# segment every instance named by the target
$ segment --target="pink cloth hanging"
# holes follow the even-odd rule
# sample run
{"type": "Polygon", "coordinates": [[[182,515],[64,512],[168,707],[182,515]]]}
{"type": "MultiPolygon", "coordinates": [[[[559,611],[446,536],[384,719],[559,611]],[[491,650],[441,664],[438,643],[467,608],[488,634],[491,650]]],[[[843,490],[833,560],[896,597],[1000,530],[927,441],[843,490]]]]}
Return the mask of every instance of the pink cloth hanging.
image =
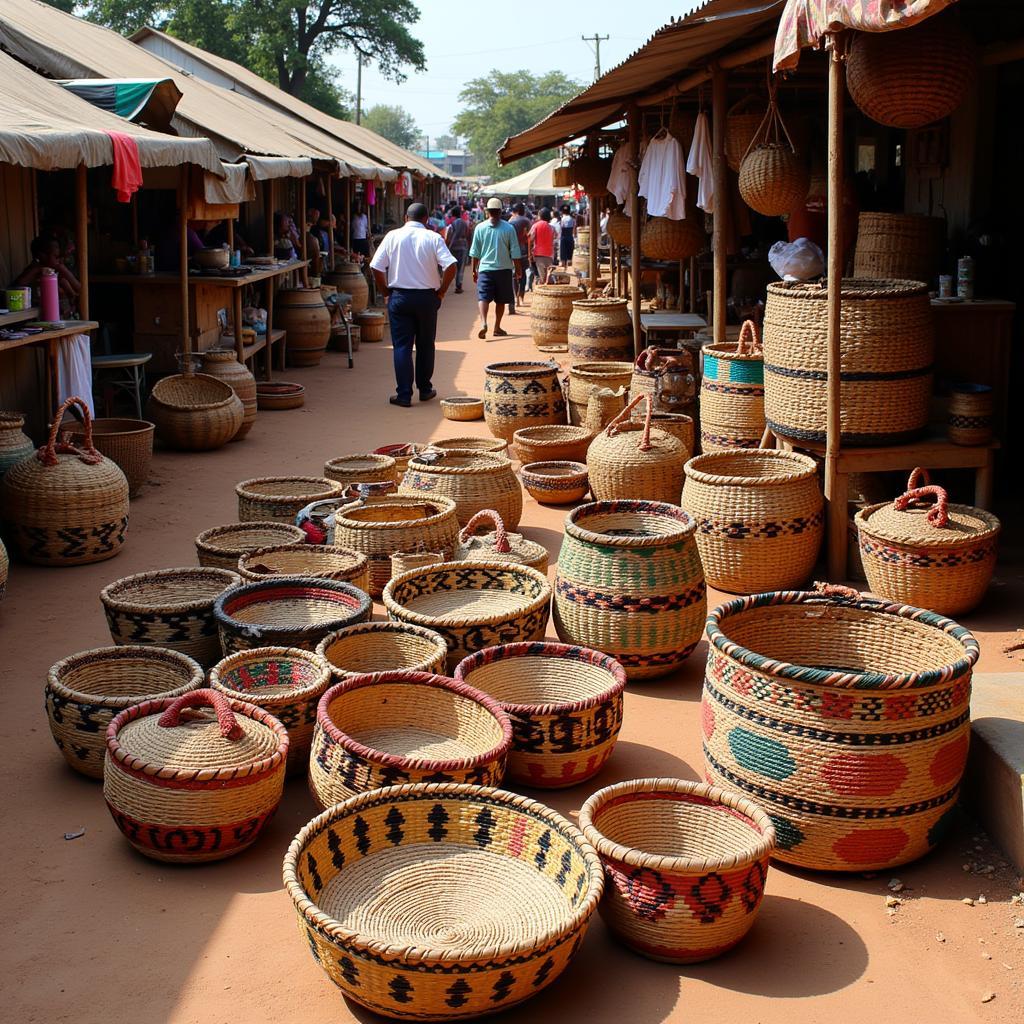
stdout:
{"type": "Polygon", "coordinates": [[[106,132],[112,141],[113,155],[113,166],[111,182],[119,202],[128,203],[133,195],[142,185],[142,173],[136,140],[128,134],[111,130],[106,132]]]}
{"type": "Polygon", "coordinates": [[[368,181],[366,184],[366,200],[367,206],[376,206],[376,189],[374,181],[368,181]]]}

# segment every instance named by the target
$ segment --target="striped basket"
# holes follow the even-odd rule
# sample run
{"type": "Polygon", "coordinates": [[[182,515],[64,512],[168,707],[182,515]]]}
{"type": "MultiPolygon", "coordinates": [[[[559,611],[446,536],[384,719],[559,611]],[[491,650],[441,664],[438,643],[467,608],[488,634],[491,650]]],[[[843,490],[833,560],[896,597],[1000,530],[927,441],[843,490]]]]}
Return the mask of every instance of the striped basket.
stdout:
{"type": "Polygon", "coordinates": [[[329,688],[320,699],[310,765],[310,790],[322,810],[360,792],[404,783],[441,782],[499,785],[504,776],[513,731],[508,717],[494,700],[470,686],[442,676],[406,670],[353,675],[329,688]]]}
{"type": "Polygon", "coordinates": [[[707,452],[736,448],[758,448],[765,429],[764,398],[764,356],[756,325],[750,320],[744,322],[738,343],[706,347],[703,351],[703,370],[700,403],[701,439],[702,451],[707,452]]]}
{"type": "Polygon", "coordinates": [[[520,795],[469,785],[404,785],[363,793],[329,809],[311,821],[294,839],[284,861],[284,884],[297,912],[302,943],[325,973],[350,999],[385,1017],[427,1021],[468,1020],[512,1006],[532,997],[562,974],[580,946],[603,889],[602,867],[593,849],[574,825],[551,809],[520,795]]]}
{"type": "Polygon", "coordinates": [[[510,441],[515,431],[523,427],[566,422],[566,405],[558,376],[559,368],[556,362],[520,361],[488,364],[485,368],[484,401],[484,417],[488,428],[494,436],[510,441]]]}
{"type": "Polygon", "coordinates": [[[513,737],[508,766],[509,781],[537,788],[562,788],[577,785],[595,776],[611,756],[622,722],[623,692],[627,681],[624,669],[611,656],[586,648],[542,641],[489,647],[466,658],[455,669],[454,678],[492,697],[511,719],[513,737]]]}
{"type": "Polygon", "coordinates": [[[589,503],[568,513],[555,581],[553,611],[556,632],[562,641],[606,652],[623,665],[630,681],[667,675],[687,659],[700,639],[706,612],[706,597],[703,571],[694,538],[695,522],[690,515],[674,504],[633,500],[589,503]]]}
{"type": "Polygon", "coordinates": [[[778,859],[811,869],[863,872],[888,869],[923,856],[939,842],[952,818],[969,745],[971,672],[980,648],[971,633],[951,620],[917,608],[868,599],[845,588],[824,586],[817,592],[777,592],[736,599],[717,608],[708,618],[709,651],[701,711],[706,779],[750,796],[767,810],[776,829],[778,859]]]}

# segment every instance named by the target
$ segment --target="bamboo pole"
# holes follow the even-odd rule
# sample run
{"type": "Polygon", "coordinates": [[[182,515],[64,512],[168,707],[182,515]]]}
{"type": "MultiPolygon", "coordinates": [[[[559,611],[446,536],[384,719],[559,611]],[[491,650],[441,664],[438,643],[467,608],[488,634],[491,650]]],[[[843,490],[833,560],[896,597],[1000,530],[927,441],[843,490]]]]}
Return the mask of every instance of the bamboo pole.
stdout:
{"type": "Polygon", "coordinates": [[[726,343],[727,283],[727,240],[729,204],[727,166],[725,154],[725,130],[728,99],[726,71],[717,65],[712,68],[713,173],[714,185],[713,240],[713,339],[717,346],[726,343]]]}
{"type": "Polygon", "coordinates": [[[638,188],[640,136],[641,132],[641,114],[638,106],[632,105],[629,110],[627,118],[630,150],[628,211],[630,215],[631,241],[631,265],[630,269],[632,294],[631,301],[633,330],[634,354],[639,355],[643,347],[643,336],[641,326],[641,244],[641,214],[638,188]]]}
{"type": "Polygon", "coordinates": [[[179,176],[178,191],[179,265],[182,332],[182,349],[184,356],[184,372],[189,376],[192,372],[191,360],[192,344],[190,313],[188,264],[189,260],[188,246],[188,165],[183,165],[179,176]]]}
{"type": "Polygon", "coordinates": [[[79,299],[79,312],[83,320],[90,320],[89,279],[87,181],[87,168],[83,162],[76,167],[76,248],[78,255],[79,282],[81,287],[79,299]]]}

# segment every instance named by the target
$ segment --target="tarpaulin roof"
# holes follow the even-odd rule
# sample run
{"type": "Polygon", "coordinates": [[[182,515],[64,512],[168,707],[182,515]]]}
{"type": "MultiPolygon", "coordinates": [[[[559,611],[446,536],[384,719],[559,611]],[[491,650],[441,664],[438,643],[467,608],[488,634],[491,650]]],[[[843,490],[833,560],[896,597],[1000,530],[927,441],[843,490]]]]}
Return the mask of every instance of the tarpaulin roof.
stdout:
{"type": "Polygon", "coordinates": [[[560,194],[566,190],[566,186],[555,186],[552,181],[552,171],[562,162],[556,158],[513,177],[483,187],[480,191],[481,195],[514,196],[560,194]]]}
{"type": "Polygon", "coordinates": [[[713,56],[741,39],[753,30],[774,24],[785,0],[710,0],[702,7],[658,30],[648,42],[625,61],[609,71],[588,88],[533,127],[506,140],[498,154],[502,163],[509,163],[519,158],[561,144],[618,119],[632,102],[666,85],[683,74],[705,67],[713,56]]]}
{"type": "Polygon", "coordinates": [[[950,6],[956,0],[788,0],[777,30],[774,58],[774,67],[777,71],[797,67],[801,48],[817,45],[826,34],[846,29],[871,32],[879,32],[909,27],[950,6]]]}
{"type": "Polygon", "coordinates": [[[89,79],[58,80],[58,84],[74,94],[98,107],[125,119],[139,122],[158,131],[169,130],[175,110],[181,98],[181,92],[171,79],[89,79]]]}
{"type": "Polygon", "coordinates": [[[82,164],[92,167],[113,163],[113,146],[108,132],[115,131],[132,136],[138,147],[142,167],[164,167],[192,163],[219,177],[225,173],[215,147],[208,139],[184,138],[154,132],[95,107],[88,102],[66,92],[56,83],[43,78],[8,55],[0,53],[0,155],[0,161],[43,170],[72,168],[82,164]]]}

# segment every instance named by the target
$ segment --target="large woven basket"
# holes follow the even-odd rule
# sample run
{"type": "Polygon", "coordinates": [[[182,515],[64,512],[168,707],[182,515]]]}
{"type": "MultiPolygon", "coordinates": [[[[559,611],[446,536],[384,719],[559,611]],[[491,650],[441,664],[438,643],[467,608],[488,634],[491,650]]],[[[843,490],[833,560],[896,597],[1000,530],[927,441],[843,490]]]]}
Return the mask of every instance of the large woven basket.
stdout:
{"type": "Polygon", "coordinates": [[[950,504],[945,490],[929,484],[926,472],[915,468],[905,493],[893,502],[873,505],[859,511],[856,516],[861,560],[871,593],[883,598],[928,609],[942,615],[966,614],[985,597],[996,563],[1001,522],[989,512],[966,505],[950,504]]]}
{"type": "Polygon", "coordinates": [[[463,437],[459,436],[430,442],[427,448],[434,448],[444,450],[458,449],[468,451],[478,451],[507,456],[510,442],[502,438],[486,437],[463,437]]]}
{"type": "Polygon", "coordinates": [[[296,647],[313,652],[326,635],[349,624],[368,620],[372,612],[372,603],[366,593],[346,582],[302,577],[283,577],[265,582],[245,584],[223,594],[213,607],[224,655],[264,646],[296,647]]]}
{"type": "Polygon", "coordinates": [[[271,521],[257,522],[228,524],[203,531],[195,539],[198,562],[202,566],[210,566],[235,570],[240,557],[252,550],[267,547],[279,547],[285,544],[302,544],[305,540],[305,533],[294,524],[271,521]]]}
{"type": "Polygon", "coordinates": [[[525,565],[482,561],[478,562],[450,562],[414,569],[390,581],[383,593],[383,600],[390,619],[422,625],[439,633],[446,639],[449,651],[447,665],[450,670],[464,657],[484,647],[502,643],[543,639],[549,615],[551,588],[544,574],[525,565]]]}
{"type": "Polygon", "coordinates": [[[494,436],[510,441],[515,430],[530,426],[566,422],[565,402],[558,377],[558,365],[553,362],[538,362],[522,361],[489,364],[485,369],[484,402],[484,417],[488,428],[494,436]]]}
{"type": "Polygon", "coordinates": [[[702,451],[709,452],[737,448],[758,448],[766,426],[764,410],[764,355],[759,334],[753,320],[744,322],[738,343],[708,346],[703,349],[703,370],[701,382],[700,413],[702,451]]]}
{"type": "Polygon", "coordinates": [[[689,415],[696,419],[700,376],[694,355],[686,350],[676,349],[667,349],[651,346],[641,352],[634,362],[629,389],[631,400],[648,394],[653,402],[654,412],[675,412],[689,415]]]}
{"type": "Polygon", "coordinates": [[[674,436],[682,443],[686,453],[685,458],[691,457],[696,452],[696,427],[692,417],[682,413],[653,412],[651,416],[652,427],[674,436]]]}
{"type": "Polygon", "coordinates": [[[330,688],[320,700],[310,765],[310,791],[322,809],[363,791],[409,782],[469,782],[479,785],[499,785],[504,777],[512,733],[510,721],[495,701],[473,688],[440,675],[406,669],[353,675],[330,688]]]}
{"type": "Polygon", "coordinates": [[[568,348],[568,329],[574,301],[586,297],[586,290],[577,284],[542,284],[534,286],[530,315],[530,328],[534,344],[541,352],[565,352],[568,348]]]}
{"type": "Polygon", "coordinates": [[[649,397],[639,395],[591,443],[586,458],[590,488],[595,501],[610,501],[622,499],[637,499],[678,504],[682,489],[687,451],[677,437],[651,426],[651,402],[649,397]],[[630,413],[641,401],[646,404],[646,419],[642,424],[630,419],[630,413]]]}
{"type": "Polygon", "coordinates": [[[221,653],[213,611],[214,604],[221,595],[241,582],[239,575],[229,570],[211,567],[186,567],[151,571],[127,576],[104,587],[100,595],[111,636],[115,644],[148,645],[172,649],[193,658],[205,668],[217,661],[221,653]]]}
{"type": "Polygon", "coordinates": [[[993,412],[994,398],[992,386],[966,382],[952,385],[948,408],[947,427],[947,437],[954,444],[969,446],[986,445],[992,441],[993,431],[993,412]]]}
{"type": "Polygon", "coordinates": [[[119,713],[107,728],[103,781],[104,797],[116,824],[137,851],[156,860],[181,863],[196,863],[226,858],[251,846],[275,812],[282,795],[289,741],[285,727],[267,712],[253,704],[232,700],[211,689],[198,689],[174,699],[147,700],[119,713]]]}
{"type": "Polygon", "coordinates": [[[306,774],[319,699],[331,684],[331,674],[328,667],[318,655],[304,650],[282,647],[261,647],[235,653],[221,660],[210,672],[209,684],[212,689],[238,701],[247,701],[267,711],[286,728],[289,741],[287,768],[289,774],[306,774]]]}
{"type": "Polygon", "coordinates": [[[431,673],[443,673],[447,654],[447,646],[444,638],[434,631],[408,623],[398,622],[367,622],[345,627],[326,636],[317,647],[316,652],[326,662],[336,682],[359,674],[401,670],[431,673]]]}
{"type": "Polygon", "coordinates": [[[168,447],[182,450],[199,451],[212,450],[223,446],[237,434],[243,423],[245,414],[242,401],[228,383],[206,374],[185,373],[162,378],[153,387],[146,408],[147,419],[155,424],[156,436],[168,447]]]}
{"type": "Polygon", "coordinates": [[[601,857],[609,883],[599,911],[608,928],[627,946],[656,961],[693,964],[722,954],[743,939],[755,921],[763,897],[770,856],[775,844],[775,829],[767,813],[750,799],[706,783],[650,778],[617,783],[592,794],[580,811],[580,826],[601,857]]]}
{"type": "Polygon", "coordinates": [[[694,537],[695,521],[677,505],[647,501],[613,501],[585,504],[568,513],[555,581],[553,611],[555,628],[561,641],[606,652],[623,665],[630,680],[654,678],[671,672],[687,659],[700,639],[706,612],[706,592],[702,567],[694,537]]]}
{"type": "Polygon", "coordinates": [[[84,775],[96,779],[102,779],[106,728],[115,715],[126,708],[144,701],[176,697],[203,685],[204,675],[200,666],[191,658],[168,649],[137,646],[120,646],[84,651],[58,661],[49,669],[45,691],[45,703],[50,730],[57,745],[69,765],[84,775]]]}
{"type": "Polygon", "coordinates": [[[644,258],[652,260],[677,261],[687,259],[700,253],[708,243],[702,220],[693,210],[684,220],[673,220],[663,217],[650,218],[643,226],[641,234],[641,253],[644,258]]]}
{"type": "Polygon", "coordinates": [[[970,678],[980,648],[971,634],[951,620],[917,608],[867,599],[844,588],[824,587],[825,593],[781,592],[736,599],[716,609],[708,618],[709,652],[702,707],[706,779],[754,797],[770,814],[777,834],[776,858],[807,868],[862,872],[888,869],[915,859],[936,845],[952,819],[968,749],[970,678]]]}
{"type": "Polygon", "coordinates": [[[757,145],[743,158],[739,174],[739,190],[744,202],[754,210],[765,216],[782,216],[793,211],[807,198],[810,182],[810,174],[805,159],[794,150],[788,141],[774,141],[757,145]]]}
{"type": "MultiPolygon", "coordinates": [[[[844,445],[900,444],[919,435],[928,425],[934,353],[933,321],[926,286],[921,282],[848,278],[842,282],[841,345],[841,440],[844,445]]],[[[769,284],[764,323],[765,407],[766,421],[775,433],[798,440],[825,441],[827,400],[827,287],[819,284],[769,284]]]]}
{"type": "Polygon", "coordinates": [[[546,574],[548,564],[548,552],[544,546],[517,533],[507,533],[501,515],[494,509],[484,509],[472,518],[459,533],[459,543],[453,560],[472,562],[500,562],[525,565],[546,574]],[[480,535],[479,528],[489,526],[494,529],[480,535]]]}
{"type": "Polygon", "coordinates": [[[5,537],[26,561],[49,566],[65,566],[91,563],[108,559],[119,553],[126,539],[129,511],[129,484],[121,468],[94,448],[89,410],[83,399],[73,397],[64,402],[53,418],[47,443],[33,455],[9,467],[0,482],[0,512],[3,516],[5,537]],[[57,437],[62,417],[74,404],[80,408],[84,421],[84,438],[80,447],[60,442],[57,437]]]}
{"type": "Polygon", "coordinates": [[[368,594],[375,599],[379,598],[391,577],[391,555],[400,552],[437,552],[448,560],[454,556],[458,541],[459,523],[454,502],[444,496],[408,498],[389,496],[385,499],[373,499],[368,502],[344,506],[334,514],[334,542],[366,554],[369,561],[370,581],[368,594]]]}
{"type": "MultiPolygon", "coordinates": [[[[121,468],[127,478],[131,497],[136,496],[148,480],[153,457],[154,425],[146,420],[118,418],[100,418],[92,421],[92,440],[96,449],[121,468]]],[[[73,438],[72,443],[79,447],[84,436],[84,427],[73,421],[62,423],[61,428],[73,438]]]]}
{"type": "Polygon", "coordinates": [[[9,468],[34,454],[35,446],[32,441],[22,430],[25,422],[24,414],[13,411],[0,411],[0,479],[9,468]]]}
{"type": "Polygon", "coordinates": [[[298,512],[311,502],[340,497],[344,489],[341,483],[322,477],[277,476],[254,478],[239,482],[235,489],[238,500],[238,515],[241,522],[273,520],[282,522],[293,523],[298,512]]]}
{"type": "Polygon", "coordinates": [[[464,527],[477,513],[485,509],[496,509],[510,529],[516,529],[522,515],[522,491],[509,459],[501,455],[455,449],[426,451],[412,459],[399,488],[399,495],[409,497],[446,497],[454,502],[459,525],[464,527]]]}
{"type": "Polygon", "coordinates": [[[824,532],[824,501],[814,460],[804,454],[764,449],[713,452],[698,456],[687,462],[682,504],[697,522],[696,539],[707,582],[719,590],[740,594],[794,588],[807,582],[816,563],[824,532]]]}
{"type": "Polygon", "coordinates": [[[585,462],[592,435],[585,427],[560,424],[525,428],[516,431],[513,437],[513,448],[516,458],[523,464],[540,461],[564,461],[585,462]]]}
{"type": "Polygon", "coordinates": [[[632,359],[633,353],[633,329],[626,299],[616,298],[579,298],[573,301],[567,328],[569,358],[571,362],[619,362],[632,359]]]}
{"type": "Polygon", "coordinates": [[[542,641],[490,647],[469,656],[456,667],[454,677],[493,698],[511,719],[513,737],[508,766],[509,781],[537,788],[562,788],[577,785],[595,776],[611,756],[621,725],[626,672],[611,656],[586,648],[542,641]]]}
{"type": "Polygon", "coordinates": [[[366,592],[369,588],[369,563],[366,555],[337,545],[300,544],[260,548],[246,553],[239,558],[238,571],[243,580],[251,583],[282,575],[298,576],[345,581],[366,592]]]}
{"type": "Polygon", "coordinates": [[[629,246],[631,242],[631,219],[624,211],[614,210],[609,216],[606,228],[606,232],[613,243],[620,246],[629,246]]]}
{"type": "Polygon", "coordinates": [[[343,456],[329,460],[324,465],[324,478],[338,482],[346,487],[352,484],[382,481],[389,481],[398,484],[399,476],[396,460],[391,456],[369,453],[343,456]]]}
{"type": "Polygon", "coordinates": [[[576,362],[570,368],[565,382],[570,423],[578,426],[586,423],[588,403],[593,392],[605,388],[615,391],[620,388],[629,388],[633,369],[631,353],[628,361],[600,362],[576,362]]]}
{"type": "Polygon", "coordinates": [[[577,828],[556,812],[523,796],[471,785],[429,784],[394,787],[363,793],[327,810],[309,823],[292,842],[284,862],[284,885],[297,911],[302,941],[328,976],[352,1000],[379,1014],[412,1020],[449,1021],[475,1018],[528,1000],[561,975],[579,947],[602,892],[603,876],[599,859],[577,828]]]}
{"type": "Polygon", "coordinates": [[[898,279],[931,282],[942,257],[946,231],[945,219],[912,214],[868,212],[859,213],[853,276],[876,279],[898,279]]]}

